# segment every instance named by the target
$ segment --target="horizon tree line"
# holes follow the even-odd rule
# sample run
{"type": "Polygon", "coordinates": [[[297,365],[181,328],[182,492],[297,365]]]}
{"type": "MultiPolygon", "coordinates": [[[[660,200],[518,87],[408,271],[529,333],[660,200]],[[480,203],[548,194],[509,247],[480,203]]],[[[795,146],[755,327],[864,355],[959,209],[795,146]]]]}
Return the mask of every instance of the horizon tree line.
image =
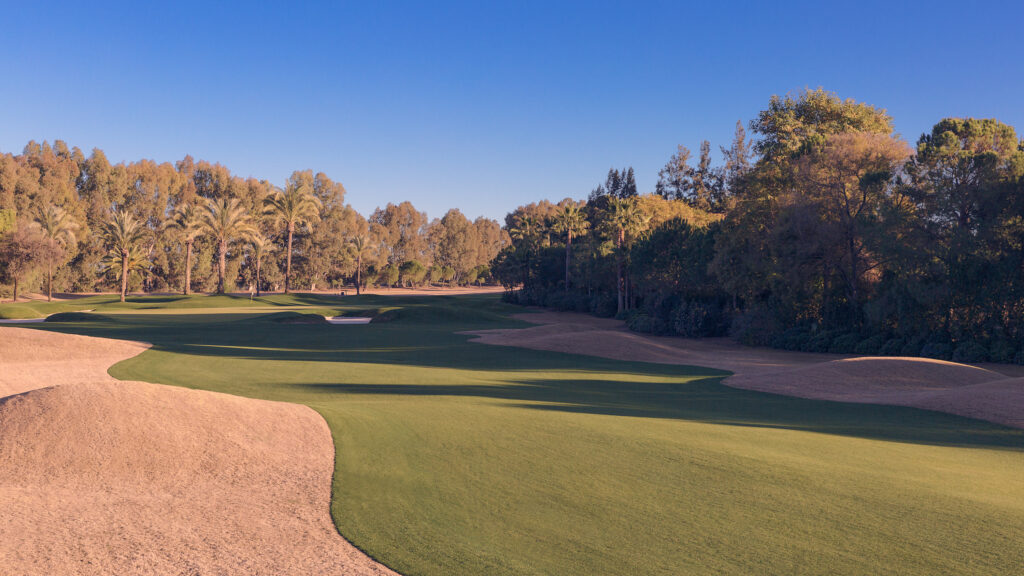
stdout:
{"type": "Polygon", "coordinates": [[[662,169],[652,192],[639,193],[631,168],[613,169],[585,200],[542,201],[517,208],[505,218],[512,242],[491,266],[512,301],[622,317],[637,331],[690,336],[732,336],[744,342],[796,350],[895,355],[919,355],[964,361],[1024,361],[1024,143],[1012,127],[994,119],[944,118],[911,145],[894,132],[891,116],[883,109],[817,89],[774,97],[747,127],[738,121],[732,143],[721,149],[722,164],[712,163],[710,142],[702,141],[696,162],[687,147],[679,146],[662,169]],[[586,225],[568,230],[562,216],[569,207],[585,216],[586,225]]]}
{"type": "Polygon", "coordinates": [[[230,292],[242,287],[253,291],[340,288],[354,283],[358,293],[367,285],[461,284],[490,281],[489,263],[509,239],[497,221],[481,218],[471,221],[455,208],[434,221],[407,202],[381,207],[366,219],[344,202],[345,188],[322,173],[295,171],[281,189],[266,181],[234,176],[224,166],[186,157],[179,162],[158,164],[149,160],[111,165],[101,150],[95,148],[89,157],[59,140],[53,144],[30,142],[20,155],[0,154],[0,284],[0,288],[17,297],[17,292],[45,287],[48,299],[57,291],[92,292],[115,287],[123,297],[131,291],[230,292]]]}

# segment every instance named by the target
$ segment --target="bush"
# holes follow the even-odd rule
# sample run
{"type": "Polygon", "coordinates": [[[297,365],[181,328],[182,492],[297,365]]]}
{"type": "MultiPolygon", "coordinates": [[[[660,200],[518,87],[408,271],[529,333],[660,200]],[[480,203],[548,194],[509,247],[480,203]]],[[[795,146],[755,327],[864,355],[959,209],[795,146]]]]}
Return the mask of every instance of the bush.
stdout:
{"type": "Polygon", "coordinates": [[[972,341],[967,341],[959,344],[955,349],[951,357],[953,361],[969,363],[986,362],[989,358],[989,352],[987,348],[976,342],[972,341]]]}
{"type": "Polygon", "coordinates": [[[825,353],[830,350],[832,341],[838,334],[838,332],[827,330],[813,333],[802,350],[808,352],[825,353]]]}
{"type": "Polygon", "coordinates": [[[846,333],[848,334],[843,334],[833,339],[828,349],[829,353],[848,354],[853,353],[860,342],[862,337],[855,333],[846,333]]]}
{"type": "Polygon", "coordinates": [[[637,332],[655,334],[663,334],[667,332],[667,325],[665,321],[659,318],[643,313],[630,314],[627,320],[627,325],[630,330],[637,332]]]}
{"type": "Polygon", "coordinates": [[[878,350],[878,354],[882,356],[899,356],[903,354],[903,350],[907,343],[903,338],[891,338],[884,343],[878,350]]]}
{"type": "Polygon", "coordinates": [[[920,356],[928,358],[947,360],[949,360],[952,354],[952,347],[949,343],[935,342],[924,344],[920,351],[920,356]]]}
{"type": "Polygon", "coordinates": [[[617,301],[615,296],[609,294],[601,293],[592,297],[590,303],[590,312],[599,317],[603,317],[607,318],[615,316],[617,309],[617,301]]]}
{"type": "Polygon", "coordinates": [[[1019,350],[1015,355],[1013,359],[1013,364],[1024,365],[1024,350],[1019,350]]]}
{"type": "Polygon", "coordinates": [[[544,306],[562,311],[574,311],[585,312],[589,308],[583,296],[576,293],[567,293],[559,291],[547,295],[544,300],[544,306]]]}
{"type": "Polygon", "coordinates": [[[915,338],[907,341],[900,352],[900,356],[913,356],[915,357],[921,355],[922,348],[924,344],[922,340],[915,338]]]}
{"type": "Polygon", "coordinates": [[[719,304],[695,301],[680,303],[670,314],[671,327],[674,332],[685,337],[713,337],[726,335],[728,331],[728,316],[719,304]]]}
{"type": "Polygon", "coordinates": [[[775,321],[771,313],[761,308],[753,308],[732,318],[729,333],[739,342],[749,345],[762,346],[771,344],[775,321]]]}
{"type": "Polygon", "coordinates": [[[773,339],[772,346],[776,348],[795,351],[804,349],[811,338],[811,333],[807,327],[793,327],[780,334],[773,339]]]}
{"type": "Polygon", "coordinates": [[[992,344],[989,350],[989,354],[991,362],[1006,363],[1013,362],[1016,352],[1015,347],[1006,340],[998,340],[992,344]]]}
{"type": "Polygon", "coordinates": [[[886,342],[886,337],[880,334],[876,334],[861,341],[857,344],[854,350],[855,354],[868,355],[878,355],[886,342]]]}

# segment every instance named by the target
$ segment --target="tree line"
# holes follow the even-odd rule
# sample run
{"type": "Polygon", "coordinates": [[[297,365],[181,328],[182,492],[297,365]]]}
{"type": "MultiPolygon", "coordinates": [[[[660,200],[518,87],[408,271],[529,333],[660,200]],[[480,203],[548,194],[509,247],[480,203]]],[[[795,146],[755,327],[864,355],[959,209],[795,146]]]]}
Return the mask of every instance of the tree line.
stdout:
{"type": "Polygon", "coordinates": [[[753,138],[739,122],[731,145],[721,148],[722,163],[714,166],[708,141],[701,143],[696,160],[683,145],[669,158],[652,192],[638,194],[632,170],[613,169],[585,201],[541,202],[520,207],[505,218],[512,241],[491,266],[512,301],[624,317],[635,331],[692,336],[733,336],[747,343],[796,350],[895,355],[917,355],[966,361],[1024,361],[1024,145],[1013,128],[995,119],[943,118],[911,146],[896,133],[886,110],[818,89],[774,97],[748,126],[753,138]]]}
{"type": "Polygon", "coordinates": [[[112,165],[100,148],[88,155],[58,139],[54,144],[29,142],[21,154],[0,153],[0,289],[17,299],[18,291],[85,292],[119,289],[123,300],[126,292],[217,292],[339,288],[353,285],[357,292],[369,285],[471,284],[490,281],[489,263],[510,240],[497,221],[481,218],[471,221],[455,208],[433,221],[408,202],[389,204],[365,218],[344,202],[345,187],[322,173],[296,170],[280,188],[267,181],[235,176],[224,166],[187,157],[172,164],[146,160],[112,165]]]}

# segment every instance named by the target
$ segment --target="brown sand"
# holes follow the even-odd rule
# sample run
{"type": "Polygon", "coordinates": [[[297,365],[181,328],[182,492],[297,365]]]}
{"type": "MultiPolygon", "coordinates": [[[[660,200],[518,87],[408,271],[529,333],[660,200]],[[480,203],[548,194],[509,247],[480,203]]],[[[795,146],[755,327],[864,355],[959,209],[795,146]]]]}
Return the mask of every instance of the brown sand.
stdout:
{"type": "Polygon", "coordinates": [[[620,321],[596,318],[584,314],[541,311],[515,316],[519,319],[540,325],[522,329],[502,329],[471,332],[477,342],[590,355],[626,360],[701,366],[731,371],[735,374],[724,380],[724,384],[738,388],[823,400],[907,406],[952,413],[1024,429],[1024,380],[1015,368],[989,365],[985,368],[922,358],[861,357],[783,351],[743,346],[724,338],[690,339],[650,336],[629,332],[620,321]]]}
{"type": "Polygon", "coordinates": [[[334,450],[329,430],[322,418],[308,407],[138,382],[119,382],[105,373],[110,364],[143,351],[142,344],[3,327],[0,340],[0,572],[14,574],[394,574],[339,537],[329,515],[334,450]]]}

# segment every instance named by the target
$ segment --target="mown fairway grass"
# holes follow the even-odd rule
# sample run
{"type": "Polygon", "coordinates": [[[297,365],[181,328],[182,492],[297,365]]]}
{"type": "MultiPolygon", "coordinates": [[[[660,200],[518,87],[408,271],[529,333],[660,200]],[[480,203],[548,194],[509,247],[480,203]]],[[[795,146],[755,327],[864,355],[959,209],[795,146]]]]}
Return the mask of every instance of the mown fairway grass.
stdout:
{"type": "Polygon", "coordinates": [[[323,415],[333,431],[337,454],[332,512],[341,533],[376,558],[405,574],[1016,574],[1024,564],[1024,432],[957,417],[913,409],[817,402],[731,389],[718,383],[723,373],[706,369],[633,363],[468,343],[457,331],[515,326],[495,297],[470,296],[421,298],[272,296],[256,303],[251,314],[237,314],[249,298],[132,299],[128,304],[89,304],[114,321],[35,325],[31,327],[153,342],[154,348],[111,369],[114,376],[307,404],[323,415]],[[256,313],[302,308],[351,314],[390,309],[391,322],[361,326],[282,325],[256,313]]]}

